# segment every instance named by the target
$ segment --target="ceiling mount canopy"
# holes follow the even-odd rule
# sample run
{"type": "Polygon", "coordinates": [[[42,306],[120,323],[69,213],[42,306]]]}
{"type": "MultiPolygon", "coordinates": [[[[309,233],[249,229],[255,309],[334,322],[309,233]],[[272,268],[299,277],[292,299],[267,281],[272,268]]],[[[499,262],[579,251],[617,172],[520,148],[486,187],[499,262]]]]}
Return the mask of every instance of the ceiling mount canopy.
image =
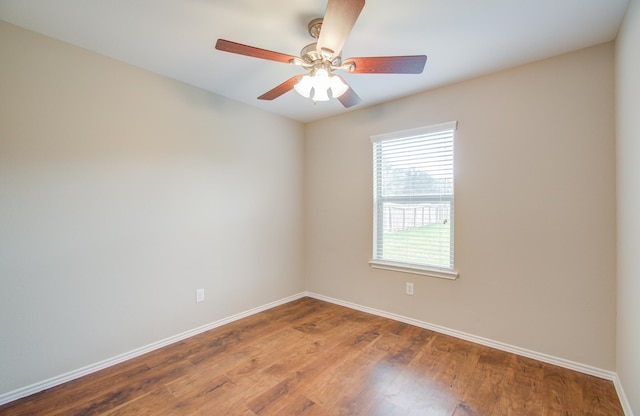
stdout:
{"type": "Polygon", "coordinates": [[[316,18],[311,21],[308,25],[308,29],[309,35],[313,37],[314,39],[318,39],[319,38],[321,26],[322,26],[323,18],[316,18]]]}
{"type": "Polygon", "coordinates": [[[341,52],[344,44],[365,4],[365,0],[328,0],[324,18],[313,19],[308,25],[308,33],[317,41],[306,46],[302,50],[299,57],[266,50],[221,39],[216,41],[216,49],[227,52],[296,65],[308,71],[306,75],[296,75],[257,98],[263,100],[272,100],[293,89],[301,95],[314,101],[326,101],[336,97],[346,108],[359,104],[362,100],[340,75],[334,73],[339,70],[356,74],[422,74],[427,59],[426,55],[350,58],[342,61],[341,52]]]}

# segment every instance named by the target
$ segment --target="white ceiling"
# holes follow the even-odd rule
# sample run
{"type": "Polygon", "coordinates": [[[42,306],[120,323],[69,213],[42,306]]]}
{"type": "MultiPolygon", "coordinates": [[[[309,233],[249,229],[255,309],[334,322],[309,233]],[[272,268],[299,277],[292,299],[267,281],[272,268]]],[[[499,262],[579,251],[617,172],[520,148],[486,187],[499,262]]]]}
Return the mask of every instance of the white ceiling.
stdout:
{"type": "MultiPolygon", "coordinates": [[[[297,56],[303,47],[314,40],[307,34],[307,23],[313,18],[324,16],[325,0],[0,0],[0,19],[31,30],[149,70],[247,104],[303,122],[314,120],[347,111],[335,100],[316,104],[292,91],[273,101],[259,101],[256,97],[302,71],[291,65],[231,54],[213,49],[216,39],[220,38],[297,56]]],[[[343,58],[354,57],[426,54],[428,58],[424,73],[417,75],[342,74],[363,101],[355,109],[423,91],[439,86],[613,40],[616,36],[629,0],[368,0],[343,49],[343,58]]]]}

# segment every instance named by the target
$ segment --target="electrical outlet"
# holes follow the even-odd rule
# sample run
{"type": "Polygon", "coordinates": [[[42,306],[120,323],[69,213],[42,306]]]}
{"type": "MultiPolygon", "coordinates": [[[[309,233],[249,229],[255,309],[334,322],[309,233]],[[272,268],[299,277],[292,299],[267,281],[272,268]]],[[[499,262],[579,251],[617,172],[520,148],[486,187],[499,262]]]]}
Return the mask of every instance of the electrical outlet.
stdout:
{"type": "Polygon", "coordinates": [[[406,294],[409,295],[413,295],[414,293],[414,284],[412,283],[407,282],[406,285],[406,294]]]}
{"type": "Polygon", "coordinates": [[[204,288],[202,288],[196,290],[196,301],[197,303],[205,301],[204,300],[204,288]]]}

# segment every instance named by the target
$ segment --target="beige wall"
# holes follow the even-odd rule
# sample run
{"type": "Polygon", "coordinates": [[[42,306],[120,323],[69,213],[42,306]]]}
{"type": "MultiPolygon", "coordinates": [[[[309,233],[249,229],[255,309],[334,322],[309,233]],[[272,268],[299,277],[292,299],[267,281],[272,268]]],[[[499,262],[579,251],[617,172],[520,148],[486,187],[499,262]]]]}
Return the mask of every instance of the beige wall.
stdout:
{"type": "Polygon", "coordinates": [[[304,290],[302,236],[303,125],[290,121],[86,51],[0,22],[0,394],[91,364],[304,290]],[[195,304],[195,289],[206,288],[206,302],[195,304]]]}
{"type": "Polygon", "coordinates": [[[614,44],[610,43],[420,94],[412,97],[307,124],[305,154],[306,177],[307,289],[311,292],[370,307],[607,370],[615,370],[615,260],[614,44]],[[369,268],[372,240],[372,135],[451,121],[459,121],[455,146],[456,209],[455,252],[460,279],[453,281],[369,268]],[[415,282],[415,296],[404,295],[405,282],[415,282]]]}
{"type": "Polygon", "coordinates": [[[622,28],[617,41],[617,126],[618,196],[618,283],[617,352],[617,371],[634,414],[640,415],[640,303],[638,299],[640,295],[640,111],[640,1],[631,0],[622,28]]]}

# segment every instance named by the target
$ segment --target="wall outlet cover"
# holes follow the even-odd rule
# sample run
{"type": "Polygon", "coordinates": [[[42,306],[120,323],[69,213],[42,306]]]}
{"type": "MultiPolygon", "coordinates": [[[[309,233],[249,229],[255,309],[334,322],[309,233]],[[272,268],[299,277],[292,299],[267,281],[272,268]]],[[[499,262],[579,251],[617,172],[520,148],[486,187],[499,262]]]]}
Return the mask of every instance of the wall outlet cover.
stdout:
{"type": "Polygon", "coordinates": [[[413,295],[414,293],[414,284],[412,283],[407,282],[406,285],[406,294],[409,295],[413,295]]]}

